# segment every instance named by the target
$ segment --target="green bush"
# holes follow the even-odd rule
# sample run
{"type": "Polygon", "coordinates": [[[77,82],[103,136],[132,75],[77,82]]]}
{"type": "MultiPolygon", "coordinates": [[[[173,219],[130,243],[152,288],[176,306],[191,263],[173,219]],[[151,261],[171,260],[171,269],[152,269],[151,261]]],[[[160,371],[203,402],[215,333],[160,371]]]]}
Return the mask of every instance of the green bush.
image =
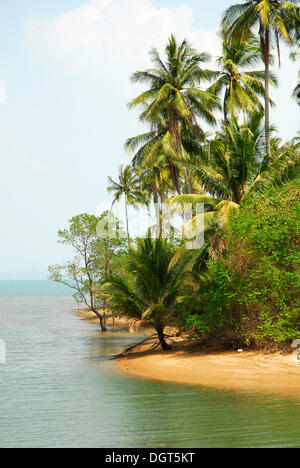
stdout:
{"type": "Polygon", "coordinates": [[[300,211],[300,179],[279,188],[275,188],[262,196],[256,196],[244,203],[239,212],[233,216],[221,234],[226,239],[226,250],[218,261],[209,263],[210,282],[204,290],[199,289],[201,307],[194,313],[185,313],[185,325],[198,333],[211,333],[232,345],[250,345],[256,347],[262,347],[269,345],[290,343],[292,340],[300,338],[300,312],[299,233],[300,211]]]}

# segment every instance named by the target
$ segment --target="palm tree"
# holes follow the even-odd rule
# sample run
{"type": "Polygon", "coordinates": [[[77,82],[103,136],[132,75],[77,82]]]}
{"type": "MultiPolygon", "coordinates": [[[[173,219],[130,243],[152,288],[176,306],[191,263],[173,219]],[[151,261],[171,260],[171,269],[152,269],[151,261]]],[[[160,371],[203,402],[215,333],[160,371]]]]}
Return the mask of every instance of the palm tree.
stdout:
{"type": "Polygon", "coordinates": [[[158,121],[151,131],[138,135],[127,140],[125,144],[125,149],[131,154],[133,154],[132,164],[134,168],[145,170],[152,172],[156,166],[156,168],[168,168],[169,176],[172,181],[174,191],[181,192],[180,185],[180,176],[177,164],[178,155],[174,150],[171,141],[166,120],[162,117],[159,123],[158,121]]]}
{"type": "Polygon", "coordinates": [[[269,93],[270,71],[270,56],[272,40],[274,39],[277,47],[279,62],[280,64],[280,39],[284,40],[287,44],[291,45],[297,37],[299,26],[299,0],[292,0],[288,1],[282,0],[246,0],[245,2],[233,5],[226,10],[223,16],[222,23],[224,34],[229,38],[243,42],[251,37],[256,29],[259,28],[260,46],[262,56],[265,66],[265,132],[267,155],[271,160],[271,152],[269,128],[270,124],[269,93]]]}
{"type": "MultiPolygon", "coordinates": [[[[192,134],[196,137],[201,137],[201,132],[196,117],[200,117],[210,124],[216,123],[212,110],[220,106],[217,97],[205,91],[201,91],[198,87],[203,80],[208,80],[212,75],[212,71],[200,69],[200,64],[207,62],[209,58],[208,53],[199,53],[185,40],[179,45],[175,38],[172,34],[166,49],[166,62],[161,59],[156,49],[152,49],[150,54],[154,68],[134,73],[131,80],[136,83],[145,83],[150,85],[149,89],[138,96],[129,104],[129,108],[141,107],[142,111],[139,120],[149,122],[156,138],[163,137],[166,153],[170,166],[174,165],[172,158],[173,154],[182,155],[183,151],[181,137],[181,123],[185,122],[189,127],[192,134]]],[[[147,140],[149,134],[140,137],[147,140]]],[[[175,183],[177,190],[179,190],[178,183],[175,183]]]]}
{"type": "MultiPolygon", "coordinates": [[[[156,129],[129,139],[126,142],[125,147],[128,152],[134,155],[132,161],[133,167],[151,173],[156,170],[160,170],[164,175],[164,180],[170,181],[172,185],[169,189],[179,193],[186,188],[183,185],[183,170],[179,168],[178,162],[189,159],[191,152],[201,154],[201,144],[191,135],[189,127],[184,121],[180,128],[180,136],[182,148],[182,154],[180,155],[174,150],[171,141],[167,122],[162,118],[156,129]]],[[[188,181],[187,168],[184,166],[185,176],[185,183],[188,181]]],[[[200,130],[201,140],[205,140],[205,134],[200,130]]]]}
{"type": "MultiPolygon", "coordinates": [[[[171,181],[169,172],[167,167],[163,166],[159,167],[155,165],[150,168],[141,169],[137,172],[140,178],[140,191],[145,194],[146,197],[149,202],[148,208],[150,209],[151,203],[151,200],[153,200],[155,211],[157,218],[157,225],[158,233],[161,234],[163,229],[162,222],[162,218],[163,206],[167,199],[169,193],[173,193],[172,181],[171,181]]],[[[150,210],[149,211],[149,217],[150,215],[150,210]]]]}
{"type": "MultiPolygon", "coordinates": [[[[221,70],[216,73],[218,79],[209,87],[208,92],[218,95],[224,92],[224,103],[223,105],[224,119],[228,119],[228,113],[232,118],[235,114],[235,111],[252,112],[263,109],[263,105],[258,97],[265,97],[264,80],[265,71],[253,70],[245,71],[246,67],[254,67],[260,62],[261,56],[258,42],[253,37],[247,41],[241,43],[236,40],[232,40],[232,42],[228,42],[223,39],[223,52],[222,56],[218,57],[217,62],[221,70]]],[[[270,83],[277,86],[277,81],[275,76],[270,74],[270,83]]]]}
{"type": "Polygon", "coordinates": [[[114,199],[113,197],[112,208],[115,203],[120,201],[121,197],[124,196],[124,200],[126,223],[127,234],[128,242],[128,247],[130,244],[129,221],[128,220],[128,204],[132,204],[132,205],[140,203],[146,203],[146,199],[144,194],[140,191],[139,187],[140,181],[139,177],[133,170],[129,165],[125,166],[121,165],[119,171],[119,179],[116,183],[110,176],[108,177],[109,185],[107,189],[109,193],[113,193],[114,199]]]}
{"type": "Polygon", "coordinates": [[[149,237],[144,239],[138,239],[136,248],[130,247],[126,270],[129,278],[125,280],[120,277],[114,276],[107,278],[105,286],[106,291],[109,297],[108,302],[108,308],[113,311],[123,314],[130,317],[139,317],[151,323],[156,330],[162,349],[166,351],[169,347],[165,340],[164,328],[174,314],[178,299],[180,295],[184,279],[184,271],[187,265],[188,256],[184,257],[172,262],[175,250],[173,246],[160,237],[155,239],[149,237]]]}
{"type": "MultiPolygon", "coordinates": [[[[186,203],[204,203],[207,209],[204,214],[198,215],[204,217],[205,227],[220,226],[226,222],[231,211],[239,208],[245,197],[254,192],[261,191],[274,184],[280,182],[290,168],[299,165],[300,160],[299,145],[286,145],[274,154],[270,160],[265,155],[265,145],[263,119],[263,112],[251,114],[246,125],[239,125],[234,117],[230,123],[224,123],[223,133],[217,135],[216,139],[211,142],[210,153],[204,152],[202,158],[198,165],[192,167],[194,175],[204,189],[202,193],[176,196],[169,199],[170,205],[186,203]]],[[[196,218],[188,223],[193,226],[196,218]]]]}

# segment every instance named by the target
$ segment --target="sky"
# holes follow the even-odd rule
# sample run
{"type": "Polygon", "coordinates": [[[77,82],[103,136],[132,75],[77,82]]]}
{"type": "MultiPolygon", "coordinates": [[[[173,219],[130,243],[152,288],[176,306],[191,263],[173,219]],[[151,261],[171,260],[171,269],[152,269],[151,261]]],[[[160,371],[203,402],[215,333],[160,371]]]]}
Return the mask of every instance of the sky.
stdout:
{"type": "MultiPolygon", "coordinates": [[[[129,157],[124,151],[124,140],[144,130],[138,122],[137,113],[128,110],[127,102],[138,94],[140,88],[130,83],[130,73],[150,66],[148,51],[153,46],[162,51],[169,35],[173,32],[179,40],[185,37],[200,51],[209,51],[214,58],[219,52],[219,44],[216,34],[222,13],[233,1],[231,0],[111,0],[2,0],[0,4],[0,206],[1,212],[0,279],[37,279],[46,277],[48,265],[66,261],[71,252],[57,244],[57,231],[65,227],[69,218],[80,213],[98,214],[110,205],[111,198],[107,191],[107,176],[117,177],[119,165],[129,163],[129,157]]],[[[293,137],[300,127],[299,107],[289,98],[297,81],[298,64],[292,64],[288,58],[288,52],[284,49],[282,69],[277,71],[281,87],[271,93],[277,105],[271,112],[271,120],[280,131],[280,136],[285,140],[293,137]]]]}

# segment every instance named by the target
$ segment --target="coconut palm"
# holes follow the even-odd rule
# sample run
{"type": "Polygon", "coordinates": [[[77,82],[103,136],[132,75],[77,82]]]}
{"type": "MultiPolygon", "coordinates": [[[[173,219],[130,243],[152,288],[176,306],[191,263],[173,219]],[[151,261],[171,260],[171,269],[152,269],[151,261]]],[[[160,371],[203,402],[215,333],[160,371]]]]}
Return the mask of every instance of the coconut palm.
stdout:
{"type": "MultiPolygon", "coordinates": [[[[174,153],[182,156],[183,152],[181,137],[181,123],[185,122],[189,127],[192,134],[196,137],[202,135],[196,117],[200,117],[210,124],[215,124],[216,121],[212,111],[219,106],[218,98],[206,91],[200,90],[199,86],[203,80],[208,80],[213,76],[213,72],[201,69],[200,65],[208,61],[209,57],[208,53],[199,53],[185,40],[179,45],[172,34],[166,48],[166,61],[162,60],[156,49],[151,49],[151,57],[154,68],[136,72],[132,76],[132,81],[149,85],[149,89],[138,96],[129,104],[130,108],[141,107],[140,119],[151,124],[151,130],[156,130],[155,136],[159,141],[152,149],[156,149],[162,142],[164,146],[164,151],[169,160],[171,166],[174,153]]],[[[146,134],[139,139],[148,139],[146,134]]]]}
{"type": "Polygon", "coordinates": [[[120,277],[113,276],[108,278],[105,285],[106,291],[109,297],[108,304],[108,308],[113,311],[131,317],[136,317],[141,318],[151,323],[156,330],[162,349],[167,350],[168,346],[165,340],[164,328],[174,314],[177,302],[180,295],[184,279],[184,271],[187,265],[188,256],[181,258],[176,262],[172,262],[173,256],[175,251],[173,246],[160,237],[156,239],[148,238],[144,239],[138,239],[137,244],[135,248],[131,247],[126,265],[126,270],[128,274],[126,281],[120,277]]]}
{"type": "Polygon", "coordinates": [[[279,61],[280,63],[280,38],[289,45],[293,44],[299,33],[299,0],[292,0],[288,1],[282,0],[246,0],[245,2],[233,5],[226,10],[223,16],[222,23],[224,33],[228,39],[238,40],[241,43],[250,38],[258,27],[259,31],[261,55],[265,65],[265,132],[267,155],[271,159],[271,153],[269,129],[270,125],[269,92],[270,72],[270,57],[272,42],[274,40],[277,47],[279,61]]]}
{"type": "MultiPolygon", "coordinates": [[[[183,170],[179,168],[178,161],[183,161],[189,158],[189,153],[193,152],[197,154],[201,154],[201,147],[199,142],[191,135],[189,127],[184,121],[181,125],[180,134],[182,149],[181,156],[173,148],[171,141],[166,120],[161,119],[156,129],[129,139],[126,142],[125,147],[128,152],[134,154],[132,162],[133,167],[140,168],[144,171],[151,173],[157,169],[164,173],[164,180],[171,181],[173,191],[179,193],[185,189],[183,182],[183,177],[185,174],[185,184],[187,181],[186,167],[183,175],[183,170]]],[[[200,130],[201,140],[205,139],[205,134],[200,130]]]]}
{"type": "Polygon", "coordinates": [[[125,144],[125,147],[128,152],[133,155],[132,165],[135,168],[149,171],[151,173],[155,168],[168,168],[169,176],[172,181],[174,191],[181,192],[180,184],[181,184],[179,171],[177,165],[178,154],[174,150],[171,141],[166,120],[162,118],[151,131],[136,136],[127,140],[125,144]]]}
{"type": "Polygon", "coordinates": [[[119,177],[118,181],[114,181],[110,176],[108,177],[109,185],[107,189],[109,193],[113,193],[113,197],[112,207],[117,202],[119,202],[123,195],[124,200],[126,223],[127,234],[128,242],[130,246],[129,220],[128,222],[128,204],[132,205],[140,203],[146,203],[147,201],[145,195],[141,192],[139,188],[140,182],[139,176],[135,172],[129,165],[125,166],[121,165],[119,171],[119,177]]]}
{"type": "MultiPolygon", "coordinates": [[[[253,67],[257,66],[261,60],[261,56],[258,42],[253,37],[248,41],[240,42],[236,40],[229,42],[223,40],[223,52],[221,56],[216,59],[220,69],[217,73],[217,80],[209,87],[208,91],[218,96],[224,92],[223,112],[225,121],[229,116],[233,117],[236,111],[241,111],[250,113],[259,110],[263,110],[263,105],[259,97],[265,97],[264,81],[265,71],[253,70],[253,67]],[[251,70],[245,70],[249,66],[251,70]]],[[[270,83],[277,86],[277,81],[275,76],[270,74],[270,83]]]]}

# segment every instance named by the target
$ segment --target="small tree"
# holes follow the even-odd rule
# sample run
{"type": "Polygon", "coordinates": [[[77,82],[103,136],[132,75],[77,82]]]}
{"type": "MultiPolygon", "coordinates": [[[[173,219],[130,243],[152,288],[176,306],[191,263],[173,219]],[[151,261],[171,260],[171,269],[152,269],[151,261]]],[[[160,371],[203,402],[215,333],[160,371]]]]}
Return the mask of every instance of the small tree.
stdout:
{"type": "Polygon", "coordinates": [[[124,250],[124,246],[126,237],[123,232],[120,222],[108,212],[104,212],[100,217],[86,214],[77,215],[69,221],[69,228],[58,232],[59,239],[59,243],[73,247],[75,255],[71,261],[63,265],[55,265],[49,267],[49,279],[53,281],[58,282],[72,288],[75,292],[74,296],[88,307],[99,319],[101,330],[106,332],[105,319],[105,313],[101,312],[100,308],[106,305],[103,302],[102,297],[99,293],[101,281],[108,273],[112,273],[120,260],[120,256],[124,250]]]}
{"type": "Polygon", "coordinates": [[[73,297],[77,305],[78,313],[80,309],[80,305],[82,302],[81,297],[76,291],[73,295],[73,297]]]}

